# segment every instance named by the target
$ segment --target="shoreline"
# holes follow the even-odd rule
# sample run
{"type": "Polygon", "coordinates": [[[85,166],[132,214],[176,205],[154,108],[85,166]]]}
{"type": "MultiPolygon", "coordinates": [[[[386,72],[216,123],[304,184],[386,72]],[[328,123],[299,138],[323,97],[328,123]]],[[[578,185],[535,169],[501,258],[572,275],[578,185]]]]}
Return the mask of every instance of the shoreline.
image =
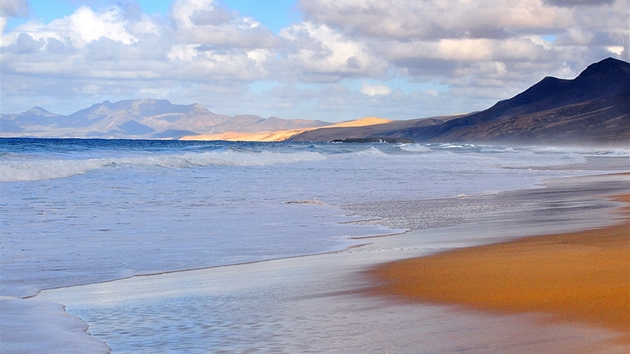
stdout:
{"type": "MultiPolygon", "coordinates": [[[[366,297],[365,291],[374,287],[374,281],[365,276],[366,269],[393,261],[431,255],[447,249],[460,249],[481,244],[503,242],[507,239],[523,237],[530,233],[539,234],[543,231],[583,229],[585,225],[572,222],[576,217],[589,225],[598,227],[613,223],[612,216],[600,217],[612,204],[599,200],[592,204],[584,202],[599,192],[591,187],[602,184],[602,180],[620,179],[605,175],[563,179],[559,187],[550,182],[542,189],[505,192],[504,198],[524,198],[526,207],[514,209],[515,214],[503,213],[503,219],[484,218],[472,223],[437,229],[417,230],[389,237],[373,237],[372,243],[340,251],[246,264],[233,265],[129,278],[110,282],[43,291],[31,301],[55,301],[66,304],[69,312],[79,315],[102,340],[107,340],[108,329],[93,321],[89,316],[104,316],[90,313],[95,309],[109,312],[128,303],[164,301],[175,304],[187,299],[213,298],[209,311],[215,311],[212,307],[233,306],[231,298],[245,294],[261,304],[249,310],[246,303],[240,304],[255,321],[258,310],[262,328],[267,321],[285,323],[303,330],[278,333],[268,339],[284,348],[300,350],[295,345],[310,340],[311,349],[334,349],[329,346],[335,341],[349,345],[369,345],[375,336],[386,336],[387,347],[370,346],[360,349],[366,352],[392,348],[411,353],[419,345],[437,350],[453,350],[470,345],[478,345],[480,352],[506,349],[517,343],[525,348],[522,353],[546,352],[550,341],[558,352],[575,353],[575,349],[596,348],[616,337],[606,330],[563,324],[541,325],[536,315],[491,315],[463,312],[446,306],[393,304],[391,300],[366,297]],[[347,332],[354,316],[362,317],[361,331],[341,340],[338,334],[347,332]],[[534,212],[542,207],[559,212],[546,218],[534,212]],[[565,207],[544,204],[547,198],[565,200],[565,207]],[[490,332],[504,333],[504,338],[487,337],[490,332]],[[270,300],[260,296],[272,292],[277,297],[270,300]],[[539,228],[530,224],[532,220],[543,220],[539,228]],[[435,339],[416,335],[430,332],[435,339]],[[307,333],[316,333],[323,338],[316,340],[307,333]],[[434,325],[441,328],[440,334],[435,333],[434,325]],[[522,217],[521,221],[510,219],[516,216],[522,217]],[[527,340],[519,339],[524,332],[527,340]],[[267,309],[266,301],[273,301],[267,309]],[[346,318],[345,313],[355,314],[346,318]],[[327,321],[318,320],[322,315],[327,321]],[[530,200],[538,201],[530,206],[530,200]]],[[[213,312],[202,316],[204,322],[212,317],[213,312]]],[[[226,325],[220,322],[212,325],[220,327],[226,325]]]]}
{"type": "MultiPolygon", "coordinates": [[[[372,244],[372,242],[349,245],[342,249],[332,250],[309,254],[303,254],[291,256],[218,265],[193,268],[187,268],[146,273],[136,274],[125,277],[109,279],[81,284],[68,285],[39,289],[36,293],[22,297],[4,296],[7,298],[12,298],[25,300],[35,298],[43,291],[47,291],[79,287],[109,283],[136,278],[190,272],[209,270],[219,268],[231,267],[286,260],[295,259],[348,252],[353,249],[367,246],[372,244]]],[[[503,194],[520,193],[528,194],[536,191],[544,191],[548,189],[547,183],[551,183],[555,181],[569,181],[573,179],[580,179],[605,178],[609,176],[630,176],[630,172],[622,172],[599,175],[588,175],[557,178],[547,180],[542,182],[543,186],[535,187],[524,189],[500,191],[487,194],[457,196],[435,199],[417,200],[416,202],[423,203],[427,202],[430,203],[442,201],[452,201],[457,203],[463,200],[469,200],[475,203],[481,202],[484,198],[489,197],[494,198],[499,195],[503,194]]],[[[421,230],[427,230],[440,229],[443,227],[430,227],[419,229],[398,229],[391,227],[392,232],[365,236],[350,236],[346,238],[350,240],[362,241],[367,240],[394,237],[411,233],[421,230]]],[[[347,221],[342,221],[341,224],[355,224],[359,225],[363,224],[374,223],[380,225],[384,225],[384,218],[378,217],[347,221]]],[[[475,221],[468,221],[460,224],[448,224],[447,228],[475,224],[475,221]]],[[[531,236],[520,236],[523,237],[536,237],[544,235],[538,234],[531,236]]],[[[409,201],[395,201],[391,203],[405,203],[409,201]]],[[[608,221],[604,223],[611,226],[615,223],[608,221]]],[[[353,210],[350,208],[341,208],[345,210],[353,210]]]]}
{"type": "Polygon", "coordinates": [[[624,221],[612,226],[591,230],[558,234],[531,236],[493,244],[449,250],[426,256],[382,264],[367,271],[368,276],[377,279],[381,284],[368,290],[368,294],[382,296],[412,303],[430,303],[460,306],[464,309],[476,310],[491,313],[544,313],[552,315],[552,321],[579,322],[610,329],[624,334],[624,343],[630,344],[630,221],[627,215],[624,221]]]}

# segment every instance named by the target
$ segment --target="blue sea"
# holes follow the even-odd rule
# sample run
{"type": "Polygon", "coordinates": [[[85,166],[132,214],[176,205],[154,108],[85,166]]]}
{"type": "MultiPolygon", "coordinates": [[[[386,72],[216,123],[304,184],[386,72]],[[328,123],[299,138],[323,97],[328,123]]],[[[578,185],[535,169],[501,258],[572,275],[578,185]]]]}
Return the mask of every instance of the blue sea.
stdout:
{"type": "MultiPolygon", "coordinates": [[[[341,250],[362,242],[358,237],[398,233],[405,230],[355,223],[363,218],[346,209],[348,205],[444,198],[490,194],[505,190],[537,188],[544,179],[601,172],[580,168],[590,156],[629,156],[625,150],[503,146],[482,146],[469,144],[301,143],[246,143],[232,142],[0,138],[1,296],[28,297],[37,294],[40,290],[96,283],[139,275],[239,264],[317,254],[341,250]]],[[[106,341],[116,352],[148,352],[117,343],[116,335],[105,333],[106,341]]],[[[168,343],[162,343],[163,352],[201,352],[205,350],[168,350],[168,343]]],[[[212,343],[222,342],[215,337],[210,344],[202,342],[200,347],[212,351],[212,343]]],[[[120,334],[121,343],[137,343],[130,341],[120,334]]],[[[172,331],[177,325],[164,325],[172,331]]]]}

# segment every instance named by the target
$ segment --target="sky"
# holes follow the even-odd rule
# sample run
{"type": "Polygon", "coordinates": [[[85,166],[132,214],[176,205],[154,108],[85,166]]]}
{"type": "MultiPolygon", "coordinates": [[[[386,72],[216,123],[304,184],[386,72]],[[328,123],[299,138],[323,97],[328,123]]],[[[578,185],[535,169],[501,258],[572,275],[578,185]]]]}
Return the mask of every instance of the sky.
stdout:
{"type": "Polygon", "coordinates": [[[409,119],[463,113],[486,109],[498,101],[510,98],[549,75],[570,80],[591,64],[609,57],[630,61],[630,0],[86,0],[1,0],[0,5],[0,113],[20,113],[37,105],[57,114],[69,114],[98,102],[145,98],[166,99],[175,104],[200,103],[213,112],[227,115],[245,114],[292,119],[316,119],[335,122],[373,116],[394,119],[409,119]]]}

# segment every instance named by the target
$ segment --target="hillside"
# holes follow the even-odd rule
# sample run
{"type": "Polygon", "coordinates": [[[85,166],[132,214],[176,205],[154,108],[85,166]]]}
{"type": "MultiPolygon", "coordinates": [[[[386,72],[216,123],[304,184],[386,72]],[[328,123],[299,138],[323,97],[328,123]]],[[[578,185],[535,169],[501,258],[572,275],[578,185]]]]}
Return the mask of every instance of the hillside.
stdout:
{"type": "Polygon", "coordinates": [[[341,141],[351,141],[355,142],[362,141],[384,140],[384,141],[407,140],[412,141],[413,139],[406,137],[401,134],[394,134],[391,132],[402,132],[418,128],[440,125],[459,116],[449,116],[445,117],[437,117],[385,122],[377,124],[361,126],[349,126],[337,125],[311,129],[302,133],[292,136],[288,141],[301,142],[307,142],[316,141],[320,142],[341,141]]]}
{"type": "Polygon", "coordinates": [[[630,63],[609,58],[589,66],[575,79],[570,80],[547,77],[518,95],[502,101],[483,111],[466,114],[399,121],[370,117],[353,121],[333,124],[322,121],[270,118],[248,115],[229,116],[212,112],[200,104],[175,105],[166,100],[142,99],[99,103],[66,116],[52,113],[40,107],[35,107],[21,114],[0,114],[0,137],[73,137],[157,139],[218,140],[315,142],[345,141],[453,142],[500,144],[582,145],[586,144],[630,146],[630,63]]]}
{"type": "Polygon", "coordinates": [[[395,122],[379,126],[377,130],[349,131],[340,130],[334,133],[321,129],[315,130],[293,137],[292,141],[318,141],[320,137],[330,141],[351,138],[402,138],[420,142],[452,142],[571,145],[580,144],[603,144],[628,145],[630,140],[630,64],[619,60],[609,58],[591,65],[572,81],[548,77],[513,98],[501,101],[486,110],[449,119],[417,120],[411,125],[395,122]]]}
{"type": "MultiPolygon", "coordinates": [[[[185,136],[180,139],[185,140],[213,140],[236,141],[276,142],[288,140],[294,136],[316,129],[320,133],[319,137],[321,138],[321,133],[336,128],[350,128],[357,129],[362,126],[366,129],[386,123],[393,122],[390,120],[373,117],[367,117],[360,119],[327,125],[317,128],[299,128],[284,130],[274,130],[247,132],[243,131],[239,132],[233,131],[221,133],[197,135],[191,136],[185,136]]],[[[273,119],[269,117],[268,121],[273,119]]]]}

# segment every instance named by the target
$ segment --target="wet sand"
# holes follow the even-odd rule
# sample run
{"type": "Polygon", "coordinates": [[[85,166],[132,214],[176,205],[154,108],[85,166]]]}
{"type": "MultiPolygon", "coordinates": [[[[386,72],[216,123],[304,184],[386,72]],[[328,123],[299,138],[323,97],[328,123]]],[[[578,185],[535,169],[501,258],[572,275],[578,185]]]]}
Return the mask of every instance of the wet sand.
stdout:
{"type": "MultiPolygon", "coordinates": [[[[424,257],[392,262],[370,270],[369,274],[383,283],[372,292],[415,302],[460,305],[467,308],[497,313],[549,313],[553,321],[576,321],[606,328],[623,333],[622,342],[630,343],[630,230],[629,211],[627,207],[619,209],[624,221],[617,225],[585,231],[531,237],[495,244],[452,250],[424,257]]],[[[618,201],[630,202],[630,193],[613,198],[618,201]]]]}
{"type": "MultiPolygon", "coordinates": [[[[212,350],[231,352],[303,352],[424,353],[447,352],[485,353],[601,353],[603,347],[609,352],[627,352],[628,343],[620,341],[616,325],[591,326],[591,322],[549,321],[549,316],[528,311],[463,311],[447,301],[421,302],[394,301],[388,296],[365,296],[366,289],[374,289],[374,279],[366,276],[365,270],[405,259],[430,259],[440,252],[467,252],[467,247],[504,242],[529,235],[608,227],[620,218],[610,208],[619,204],[592,196],[628,191],[627,176],[605,176],[549,181],[546,188],[501,194],[474,199],[480,203],[512,205],[500,208],[488,207],[479,215],[447,227],[420,229],[401,235],[361,239],[363,246],[332,253],[221,267],[134,277],[116,281],[43,291],[30,301],[48,301],[66,305],[68,312],[77,315],[91,326],[89,332],[111,347],[113,352],[148,352],[160,348],[191,353],[212,350]]],[[[567,245],[567,254],[596,253],[618,248],[604,246],[621,242],[614,235],[583,242],[566,243],[572,238],[555,240],[557,245],[567,245]]],[[[458,215],[469,208],[455,198],[452,203],[438,204],[434,201],[403,204],[404,208],[418,208],[418,214],[440,205],[458,215]]],[[[504,255],[502,261],[509,262],[513,255],[504,255]]],[[[404,219],[413,220],[416,216],[410,214],[404,219]]]]}

